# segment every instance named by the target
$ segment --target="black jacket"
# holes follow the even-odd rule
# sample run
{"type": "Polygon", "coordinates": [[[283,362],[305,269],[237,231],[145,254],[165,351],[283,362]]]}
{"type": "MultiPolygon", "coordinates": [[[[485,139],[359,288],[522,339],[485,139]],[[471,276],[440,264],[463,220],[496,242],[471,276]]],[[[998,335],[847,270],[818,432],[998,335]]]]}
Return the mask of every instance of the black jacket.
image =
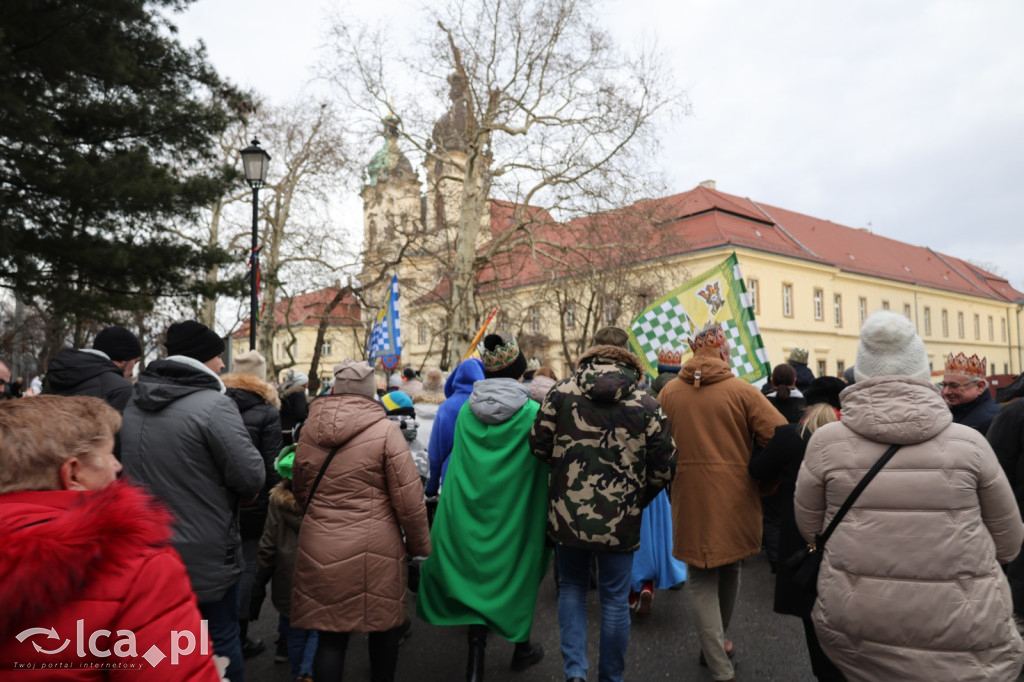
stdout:
{"type": "MultiPolygon", "coordinates": [[[[1013,401],[1003,407],[992,422],[986,435],[1013,489],[1019,509],[1024,510],[1024,398],[1013,401]]],[[[1011,588],[1015,613],[1024,612],[1024,551],[1008,565],[1007,574],[1011,588]]]]}
{"type": "Polygon", "coordinates": [[[266,473],[265,483],[257,499],[253,504],[242,507],[240,511],[240,531],[242,539],[258,540],[261,536],[268,512],[269,492],[280,480],[276,472],[275,461],[282,448],[282,435],[279,408],[280,402],[273,386],[252,376],[236,374],[225,374],[221,378],[227,390],[226,395],[235,401],[251,440],[262,456],[266,473]]]}
{"type": "Polygon", "coordinates": [[[792,574],[785,561],[798,550],[807,545],[797,528],[793,503],[797,477],[806,449],[809,436],[806,440],[800,437],[800,423],[777,426],[774,437],[760,451],[753,453],[749,466],[751,476],[760,481],[773,481],[781,476],[781,482],[774,496],[784,502],[779,506],[780,522],[778,564],[773,608],[775,612],[809,618],[815,595],[802,589],[793,582],[792,574]]]}
{"type": "Polygon", "coordinates": [[[122,413],[131,395],[133,383],[124,377],[121,370],[103,355],[85,350],[65,349],[48,365],[43,393],[68,396],[89,396],[102,398],[113,407],[122,413]]]}
{"type": "Polygon", "coordinates": [[[986,435],[990,425],[1000,409],[1000,405],[992,399],[990,392],[986,389],[979,397],[969,403],[954,406],[950,407],[954,422],[960,424],[971,427],[979,431],[982,435],[986,435]]]}

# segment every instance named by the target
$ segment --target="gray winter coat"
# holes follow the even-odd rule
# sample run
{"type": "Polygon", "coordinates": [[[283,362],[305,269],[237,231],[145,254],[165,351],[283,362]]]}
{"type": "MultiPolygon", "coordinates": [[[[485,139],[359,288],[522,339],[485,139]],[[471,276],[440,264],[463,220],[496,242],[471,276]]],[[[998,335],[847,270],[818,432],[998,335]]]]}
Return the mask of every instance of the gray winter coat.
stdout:
{"type": "Polygon", "coordinates": [[[1010,486],[990,446],[976,430],[955,423],[938,392],[928,382],[889,375],[860,382],[842,392],[842,421],[823,426],[812,435],[798,476],[794,504],[795,520],[805,539],[820,534],[859,480],[891,444],[903,445],[866,488],[825,545],[813,618],[821,647],[850,682],[892,680],[1015,680],[1024,662],[1024,643],[1013,625],[1010,589],[1000,566],[1018,554],[1024,537],[1024,528],[1010,486]]]}
{"type": "Polygon", "coordinates": [[[124,414],[121,432],[122,464],[126,475],[146,486],[164,502],[175,517],[173,544],[186,566],[197,600],[202,604],[220,599],[241,574],[243,559],[240,552],[238,501],[254,498],[263,486],[265,475],[263,458],[253,445],[234,401],[225,395],[222,381],[201,363],[184,356],[175,356],[150,364],[140,376],[124,414]]]}

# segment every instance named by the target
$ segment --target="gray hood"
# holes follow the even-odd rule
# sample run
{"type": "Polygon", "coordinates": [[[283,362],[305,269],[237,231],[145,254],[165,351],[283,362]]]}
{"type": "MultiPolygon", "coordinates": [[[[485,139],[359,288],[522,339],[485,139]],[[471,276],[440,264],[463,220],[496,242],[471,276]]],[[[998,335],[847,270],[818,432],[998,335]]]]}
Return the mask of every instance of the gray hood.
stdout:
{"type": "Polygon", "coordinates": [[[468,401],[470,409],[479,420],[486,424],[500,424],[506,422],[520,410],[529,398],[529,389],[514,379],[504,378],[496,378],[477,381],[473,385],[473,390],[468,401]]]}
{"type": "Polygon", "coordinates": [[[928,382],[905,376],[883,376],[859,382],[840,393],[842,423],[859,435],[877,442],[905,445],[919,443],[929,440],[948,427],[952,420],[952,415],[936,387],[928,382]]]}

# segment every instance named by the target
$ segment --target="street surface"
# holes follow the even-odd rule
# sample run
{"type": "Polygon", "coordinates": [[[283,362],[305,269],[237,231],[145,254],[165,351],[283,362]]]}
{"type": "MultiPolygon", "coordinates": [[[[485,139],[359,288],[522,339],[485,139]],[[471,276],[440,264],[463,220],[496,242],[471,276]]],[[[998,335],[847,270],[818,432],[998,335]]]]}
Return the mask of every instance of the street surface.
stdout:
{"type": "MultiPolygon", "coordinates": [[[[774,578],[763,555],[745,560],[739,598],[728,635],[736,644],[737,680],[749,682],[813,682],[801,624],[796,617],[777,615],[771,610],[774,578]]],[[[676,591],[656,591],[652,615],[645,619],[633,619],[625,680],[636,682],[662,680],[703,682],[712,680],[706,669],[698,666],[699,646],[688,611],[686,588],[676,591]]],[[[397,673],[397,682],[460,682],[465,679],[467,643],[465,627],[435,627],[416,619],[414,603],[410,605],[414,632],[401,648],[397,673]]],[[[488,642],[485,682],[564,682],[559,641],[555,585],[549,573],[539,591],[532,638],[544,646],[545,659],[525,672],[513,673],[508,669],[514,645],[492,634],[488,642]]],[[[247,682],[289,682],[288,664],[273,664],[273,642],[276,636],[277,614],[269,600],[263,605],[261,621],[252,624],[250,634],[265,639],[268,651],[245,662],[247,682]]],[[[346,662],[345,679],[359,682],[370,679],[366,635],[352,636],[346,662]]],[[[588,609],[589,619],[588,652],[591,680],[596,680],[599,633],[599,607],[597,590],[591,590],[588,609]]]]}

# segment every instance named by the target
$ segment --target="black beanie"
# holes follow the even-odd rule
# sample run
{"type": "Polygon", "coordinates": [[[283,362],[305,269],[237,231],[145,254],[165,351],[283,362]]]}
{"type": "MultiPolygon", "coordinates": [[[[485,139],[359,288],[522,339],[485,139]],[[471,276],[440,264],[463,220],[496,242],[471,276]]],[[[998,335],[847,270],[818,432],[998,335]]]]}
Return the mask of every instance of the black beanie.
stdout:
{"type": "Polygon", "coordinates": [[[167,332],[165,345],[169,355],[179,355],[189,357],[202,362],[206,362],[222,354],[226,348],[223,339],[205,325],[197,321],[190,320],[170,325],[167,332]]]}
{"type": "Polygon", "coordinates": [[[514,338],[509,337],[507,341],[497,334],[489,334],[483,341],[484,349],[481,353],[481,360],[483,361],[485,378],[510,378],[519,380],[526,371],[527,363],[514,338]]]}
{"type": "Polygon", "coordinates": [[[100,331],[95,338],[92,349],[103,352],[113,361],[125,361],[140,358],[142,354],[142,348],[136,336],[128,330],[119,326],[111,326],[100,331]]]}
{"type": "Polygon", "coordinates": [[[804,394],[805,399],[808,406],[820,403],[827,403],[836,409],[841,409],[839,394],[848,386],[843,380],[837,377],[825,376],[814,379],[804,394]]]}

